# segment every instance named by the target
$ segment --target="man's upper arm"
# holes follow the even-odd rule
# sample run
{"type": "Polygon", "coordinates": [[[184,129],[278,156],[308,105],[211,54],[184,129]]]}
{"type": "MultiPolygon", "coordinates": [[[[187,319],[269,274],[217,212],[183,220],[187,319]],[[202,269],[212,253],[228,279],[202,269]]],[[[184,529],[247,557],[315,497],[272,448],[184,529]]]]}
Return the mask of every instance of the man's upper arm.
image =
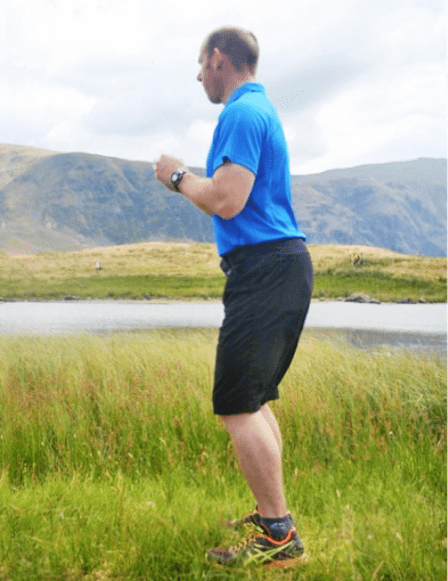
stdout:
{"type": "Polygon", "coordinates": [[[217,129],[214,134],[213,153],[210,159],[209,175],[213,175],[213,184],[219,200],[218,207],[214,213],[225,219],[231,219],[243,210],[251,193],[258,170],[262,146],[265,138],[266,128],[266,122],[259,110],[243,102],[237,101],[224,109],[220,117],[217,129]]]}
{"type": "Polygon", "coordinates": [[[225,219],[231,219],[241,212],[244,208],[254,185],[255,175],[248,169],[241,165],[227,161],[216,170],[213,176],[213,186],[216,190],[219,201],[219,207],[215,213],[225,219]]]}

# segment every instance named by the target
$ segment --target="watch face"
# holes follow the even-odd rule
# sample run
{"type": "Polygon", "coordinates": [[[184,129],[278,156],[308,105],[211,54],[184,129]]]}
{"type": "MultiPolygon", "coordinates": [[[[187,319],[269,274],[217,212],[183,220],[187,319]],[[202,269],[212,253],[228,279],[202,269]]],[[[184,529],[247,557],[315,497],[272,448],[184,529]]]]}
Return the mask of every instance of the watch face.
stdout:
{"type": "Polygon", "coordinates": [[[179,178],[179,172],[174,172],[171,176],[171,180],[173,184],[175,184],[179,178]]]}

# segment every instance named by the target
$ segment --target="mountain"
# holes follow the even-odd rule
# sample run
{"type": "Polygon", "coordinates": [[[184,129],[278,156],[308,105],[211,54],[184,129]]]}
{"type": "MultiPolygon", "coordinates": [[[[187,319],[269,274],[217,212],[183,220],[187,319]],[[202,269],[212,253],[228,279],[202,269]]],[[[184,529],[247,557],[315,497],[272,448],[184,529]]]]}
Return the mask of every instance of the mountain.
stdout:
{"type": "Polygon", "coordinates": [[[413,161],[361,166],[349,169],[333,170],[314,175],[302,176],[292,176],[292,186],[294,207],[301,227],[308,235],[309,243],[359,244],[382,247],[402,253],[430,256],[446,256],[447,240],[447,178],[446,159],[420,159],[413,161]]]}
{"type": "MultiPolygon", "coordinates": [[[[168,191],[155,179],[152,164],[83,153],[60,153],[13,145],[0,145],[0,250],[16,253],[29,253],[39,251],[68,251],[87,247],[157,240],[191,240],[201,242],[213,242],[212,220],[180,195],[168,191]]],[[[446,159],[420,159],[415,161],[365,166],[305,176],[292,176],[293,204],[300,226],[308,234],[308,243],[360,244],[378,246],[405,253],[436,256],[446,256],[446,159]]],[[[197,173],[204,176],[204,169],[193,169],[197,173]]]]}
{"type": "Polygon", "coordinates": [[[83,247],[120,244],[148,240],[176,240],[213,241],[213,234],[210,218],[198,210],[188,201],[177,194],[169,192],[155,179],[152,164],[81,153],[56,154],[16,147],[0,146],[0,249],[19,252],[32,252],[38,250],[75,250],[83,247]]]}

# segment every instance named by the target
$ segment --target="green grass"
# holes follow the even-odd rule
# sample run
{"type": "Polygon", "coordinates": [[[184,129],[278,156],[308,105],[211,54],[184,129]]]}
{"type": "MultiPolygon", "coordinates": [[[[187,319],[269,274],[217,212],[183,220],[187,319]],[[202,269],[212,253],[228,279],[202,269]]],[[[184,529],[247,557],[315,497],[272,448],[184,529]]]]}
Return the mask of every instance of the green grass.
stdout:
{"type": "Polygon", "coordinates": [[[6,281],[0,281],[0,296],[17,300],[35,299],[46,300],[63,298],[67,296],[75,296],[80,299],[103,299],[114,298],[131,299],[154,298],[220,298],[223,292],[224,282],[223,275],[204,277],[182,276],[147,275],[98,276],[74,278],[68,278],[62,281],[58,280],[36,280],[25,285],[16,280],[6,281]]]}
{"type": "MultiPolygon", "coordinates": [[[[58,281],[37,280],[30,284],[23,285],[16,280],[0,281],[0,297],[18,300],[48,300],[74,296],[80,299],[131,299],[158,298],[179,299],[183,298],[218,299],[222,296],[225,280],[221,274],[213,276],[195,276],[133,275],[75,278],[58,281]]],[[[369,295],[383,302],[392,302],[398,300],[409,300],[417,302],[423,298],[428,302],[446,302],[446,284],[444,280],[435,281],[416,278],[395,277],[379,272],[335,272],[331,270],[324,272],[316,272],[315,276],[313,297],[332,299],[351,296],[356,293],[369,295]]]]}
{"type": "Polygon", "coordinates": [[[269,573],[252,569],[218,570],[204,562],[206,548],[235,539],[220,523],[253,507],[253,500],[240,473],[229,439],[211,410],[211,389],[217,333],[213,330],[176,330],[99,336],[0,338],[0,581],[99,581],[275,579],[312,581],[365,580],[446,580],[446,362],[400,353],[354,351],[343,344],[329,343],[306,331],[299,350],[282,386],[282,399],[273,405],[284,435],[286,492],[309,555],[309,564],[302,570],[269,573]]]}
{"type": "MultiPolygon", "coordinates": [[[[219,258],[213,244],[142,243],[67,253],[44,253],[32,256],[12,257],[0,252],[0,297],[17,300],[36,299],[59,299],[69,295],[81,298],[202,298],[220,298],[226,280],[219,267],[219,258]],[[94,266],[97,260],[102,264],[102,271],[97,273],[94,266]]],[[[446,258],[434,258],[402,255],[383,249],[353,246],[310,245],[310,250],[316,275],[313,296],[317,298],[329,298],[347,297],[356,293],[369,295],[381,301],[405,300],[435,302],[446,302],[447,295],[446,274],[446,258]],[[360,253],[364,256],[363,268],[353,267],[350,257],[360,253]]]]}
{"type": "Polygon", "coordinates": [[[427,302],[446,302],[446,277],[433,280],[415,277],[392,276],[386,273],[375,270],[366,271],[360,270],[342,270],[328,269],[327,271],[315,273],[314,294],[315,298],[327,298],[348,297],[356,293],[373,297],[383,302],[392,302],[398,300],[408,300],[417,302],[423,298],[427,302]]]}

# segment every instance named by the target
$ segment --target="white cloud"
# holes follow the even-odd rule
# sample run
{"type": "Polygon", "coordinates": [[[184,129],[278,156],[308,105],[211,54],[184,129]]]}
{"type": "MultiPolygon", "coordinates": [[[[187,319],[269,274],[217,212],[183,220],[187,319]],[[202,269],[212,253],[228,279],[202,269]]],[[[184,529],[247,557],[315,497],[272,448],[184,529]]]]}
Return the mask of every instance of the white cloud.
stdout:
{"type": "Polygon", "coordinates": [[[379,78],[375,76],[362,84],[351,84],[337,96],[320,106],[315,117],[317,123],[326,138],[326,150],[324,154],[304,164],[301,171],[305,173],[314,173],[330,167],[341,167],[363,163],[376,163],[386,160],[397,160],[446,155],[446,132],[444,115],[445,87],[442,71],[437,67],[419,65],[405,67],[401,75],[379,78]]]}
{"type": "Polygon", "coordinates": [[[148,0],[4,0],[0,22],[0,141],[70,151],[84,151],[133,159],[152,159],[163,151],[181,156],[189,165],[203,165],[220,108],[210,104],[197,80],[199,47],[206,33],[220,25],[233,23],[253,29],[261,44],[259,80],[264,83],[284,122],[294,173],[305,173],[352,165],[426,156],[446,157],[446,81],[445,4],[438,0],[326,0],[283,1],[279,10],[269,0],[259,0],[255,6],[248,0],[231,0],[220,6],[197,0],[187,3],[180,0],[168,0],[156,9],[148,0]]]}

